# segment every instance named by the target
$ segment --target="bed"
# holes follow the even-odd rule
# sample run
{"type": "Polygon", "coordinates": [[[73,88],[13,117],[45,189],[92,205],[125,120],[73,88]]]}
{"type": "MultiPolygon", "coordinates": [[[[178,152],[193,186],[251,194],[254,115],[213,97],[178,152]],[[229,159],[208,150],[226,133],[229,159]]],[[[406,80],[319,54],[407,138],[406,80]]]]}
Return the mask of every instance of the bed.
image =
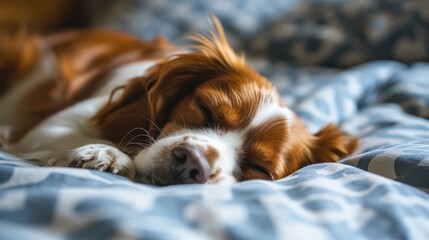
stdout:
{"type": "MultiPolygon", "coordinates": [[[[251,56],[251,62],[260,73],[270,79],[281,92],[284,102],[296,112],[313,133],[331,121],[341,125],[346,132],[361,137],[361,146],[357,152],[337,163],[327,163],[308,166],[283,179],[272,182],[255,180],[229,186],[189,185],[158,187],[134,183],[117,175],[82,169],[60,168],[46,168],[35,161],[25,161],[5,152],[0,152],[0,239],[429,239],[429,69],[428,56],[422,53],[413,59],[409,56],[392,54],[387,50],[398,49],[396,41],[360,37],[361,42],[341,41],[328,54],[322,46],[323,57],[307,59],[275,44],[297,44],[308,35],[273,33],[284,25],[301,23],[297,14],[310,11],[308,7],[326,8],[343,17],[338,10],[351,9],[369,10],[361,5],[357,6],[351,1],[291,1],[287,5],[275,0],[270,6],[253,7],[258,1],[250,1],[242,11],[270,14],[274,20],[262,17],[250,27],[240,32],[239,21],[228,17],[229,4],[221,10],[204,1],[175,1],[177,14],[163,14],[167,5],[164,1],[126,1],[103,7],[107,14],[93,19],[93,27],[116,27],[149,38],[154,30],[143,24],[139,28],[129,23],[143,16],[158,22],[158,31],[176,40],[176,34],[167,23],[172,22],[171,18],[187,19],[186,11],[205,12],[206,8],[214,9],[232,36],[233,42],[241,49],[252,47],[259,50],[251,56]],[[361,48],[369,48],[360,52],[377,51],[369,56],[351,57],[350,52],[359,52],[361,48]],[[254,40],[238,44],[237,39],[248,39],[252,35],[254,40]],[[128,13],[125,17],[117,12],[117,8],[128,13]]],[[[402,18],[400,26],[416,27],[413,48],[421,40],[428,50],[429,16],[419,12],[424,8],[415,5],[418,1],[406,6],[397,0],[375,6],[369,1],[366,6],[378,14],[377,9],[412,17],[402,18]],[[407,26],[410,20],[417,21],[407,26]]],[[[384,33],[383,37],[394,37],[400,39],[400,31],[396,29],[392,34],[384,33]]]]}

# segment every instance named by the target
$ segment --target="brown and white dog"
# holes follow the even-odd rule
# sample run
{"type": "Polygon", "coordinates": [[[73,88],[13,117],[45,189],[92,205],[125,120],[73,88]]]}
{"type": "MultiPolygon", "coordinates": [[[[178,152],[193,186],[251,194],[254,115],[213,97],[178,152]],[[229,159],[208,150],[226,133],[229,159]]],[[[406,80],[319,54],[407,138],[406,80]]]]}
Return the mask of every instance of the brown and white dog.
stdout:
{"type": "Polygon", "coordinates": [[[78,30],[41,37],[19,35],[14,38],[0,38],[0,130],[3,149],[27,158],[40,160],[51,166],[68,166],[100,170],[122,175],[140,182],[158,185],[165,185],[185,183],[217,183],[228,184],[253,179],[273,180],[282,178],[309,164],[336,161],[351,153],[357,147],[357,140],[347,136],[330,124],[315,135],[310,134],[296,114],[283,105],[281,98],[272,84],[246,64],[244,58],[235,54],[227,42],[219,22],[214,20],[216,28],[210,38],[199,35],[190,38],[196,43],[192,47],[194,51],[180,52],[161,37],[148,43],[123,33],[98,30],[78,30]]]}

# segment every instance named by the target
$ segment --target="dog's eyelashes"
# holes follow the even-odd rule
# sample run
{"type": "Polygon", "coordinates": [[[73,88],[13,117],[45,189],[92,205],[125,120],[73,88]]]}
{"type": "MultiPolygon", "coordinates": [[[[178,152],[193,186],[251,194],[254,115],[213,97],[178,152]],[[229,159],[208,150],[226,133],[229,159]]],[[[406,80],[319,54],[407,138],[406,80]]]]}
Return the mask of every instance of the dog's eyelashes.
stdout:
{"type": "Polygon", "coordinates": [[[195,101],[198,108],[202,114],[204,118],[204,122],[209,126],[213,125],[213,114],[209,107],[199,98],[198,97],[195,101]]]}
{"type": "Polygon", "coordinates": [[[156,186],[163,186],[163,183],[160,181],[154,178],[151,179],[153,185],[156,186]]]}
{"type": "Polygon", "coordinates": [[[274,181],[275,180],[273,174],[270,173],[270,171],[263,167],[262,166],[251,163],[246,163],[244,167],[245,167],[252,170],[257,172],[258,173],[263,176],[263,179],[274,181]]]}

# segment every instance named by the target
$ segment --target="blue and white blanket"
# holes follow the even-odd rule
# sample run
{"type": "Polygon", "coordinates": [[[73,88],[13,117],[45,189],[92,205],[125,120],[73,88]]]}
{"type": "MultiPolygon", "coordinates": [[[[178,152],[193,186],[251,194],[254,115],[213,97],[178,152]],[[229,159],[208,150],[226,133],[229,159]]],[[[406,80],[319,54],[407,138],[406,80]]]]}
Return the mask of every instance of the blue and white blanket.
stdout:
{"type": "Polygon", "coordinates": [[[233,1],[179,0],[128,0],[116,1],[94,0],[90,21],[93,27],[108,27],[130,32],[147,39],[161,33],[175,42],[186,33],[204,32],[208,30],[207,13],[214,13],[220,18],[233,45],[247,54],[290,63],[341,68],[367,63],[348,70],[302,69],[271,61],[254,61],[255,67],[278,87],[286,104],[299,114],[309,128],[315,132],[329,122],[340,124],[349,134],[361,137],[361,147],[358,152],[338,163],[312,165],[300,170],[290,176],[275,182],[251,181],[229,186],[188,185],[182,186],[156,187],[133,183],[128,180],[111,174],[79,169],[47,168],[23,161],[5,153],[0,155],[0,239],[278,239],[429,239],[429,125],[429,64],[417,62],[429,61],[429,1],[413,0],[365,1],[343,0],[237,0],[233,1]],[[378,59],[391,59],[401,62],[385,61],[373,62],[378,59]]]}
{"type": "Polygon", "coordinates": [[[415,64],[410,67],[397,62],[382,61],[365,64],[345,71],[314,69],[298,69],[286,65],[260,62],[255,64],[261,73],[271,79],[281,92],[287,105],[297,112],[311,130],[316,131],[327,123],[334,122],[341,125],[349,134],[361,136],[361,147],[357,153],[337,163],[311,165],[288,177],[274,182],[262,181],[249,181],[230,186],[193,185],[157,187],[133,183],[126,179],[106,173],[81,169],[47,168],[23,161],[5,153],[1,154],[0,167],[0,239],[250,239],[429,239],[429,168],[429,64],[415,64]]]}

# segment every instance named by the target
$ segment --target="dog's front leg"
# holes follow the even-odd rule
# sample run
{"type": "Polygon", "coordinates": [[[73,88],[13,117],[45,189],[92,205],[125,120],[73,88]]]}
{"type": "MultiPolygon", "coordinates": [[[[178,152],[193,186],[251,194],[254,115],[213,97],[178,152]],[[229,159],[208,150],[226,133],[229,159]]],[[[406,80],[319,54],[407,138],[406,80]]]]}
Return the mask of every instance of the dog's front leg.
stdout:
{"type": "Polygon", "coordinates": [[[126,154],[122,152],[117,148],[109,145],[103,144],[88,144],[77,148],[70,151],[68,155],[68,161],[67,165],[73,167],[92,169],[109,172],[121,175],[134,180],[135,174],[135,169],[134,164],[130,158],[126,154]]]}
{"type": "Polygon", "coordinates": [[[26,159],[33,159],[41,161],[48,166],[73,167],[92,169],[114,173],[133,179],[135,175],[135,169],[133,161],[126,154],[122,152],[112,143],[103,139],[97,132],[91,123],[90,119],[94,114],[100,104],[91,100],[72,107],[49,118],[34,128],[19,141],[11,145],[4,146],[5,150],[12,152],[26,159]]]}
{"type": "Polygon", "coordinates": [[[25,159],[32,159],[43,162],[46,166],[69,167],[91,169],[121,175],[130,179],[135,179],[135,169],[134,164],[130,157],[121,151],[111,143],[101,139],[94,139],[76,135],[73,136],[69,135],[56,138],[55,143],[49,147],[44,147],[44,143],[50,142],[45,138],[43,143],[32,149],[32,151],[22,150],[22,144],[20,150],[17,145],[13,146],[11,150],[19,156],[25,159]]]}
{"type": "Polygon", "coordinates": [[[42,162],[47,166],[70,167],[90,169],[121,175],[130,179],[134,179],[135,175],[135,169],[133,161],[126,154],[121,151],[111,143],[101,139],[90,138],[73,134],[73,135],[56,136],[56,138],[50,140],[46,139],[43,139],[43,143],[35,141],[32,148],[27,148],[22,146],[28,139],[24,138],[18,145],[13,146],[9,146],[9,150],[26,159],[34,159],[42,162]],[[53,145],[49,146],[44,145],[52,141],[53,145]]]}

